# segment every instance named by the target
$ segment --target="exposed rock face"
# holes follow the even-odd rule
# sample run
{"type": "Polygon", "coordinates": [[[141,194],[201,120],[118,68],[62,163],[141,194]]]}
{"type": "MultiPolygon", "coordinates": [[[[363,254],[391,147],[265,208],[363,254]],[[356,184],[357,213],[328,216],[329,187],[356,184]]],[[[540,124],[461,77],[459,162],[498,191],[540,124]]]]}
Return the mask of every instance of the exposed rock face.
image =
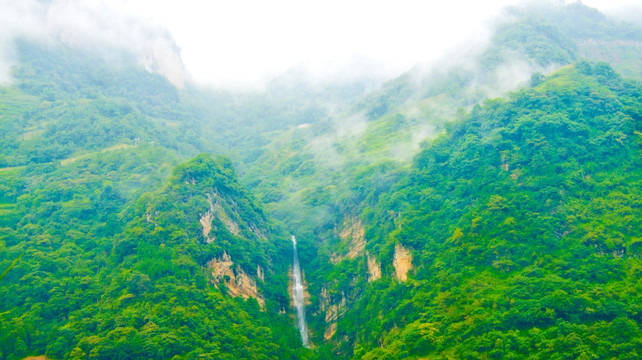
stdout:
{"type": "Polygon", "coordinates": [[[261,307],[263,307],[265,303],[257,288],[256,281],[246,274],[241,267],[237,266],[235,272],[233,266],[234,264],[230,256],[226,253],[224,253],[221,259],[214,259],[209,262],[208,266],[211,270],[213,275],[217,282],[223,280],[231,296],[236,297],[240,296],[247,300],[250,297],[255,298],[261,307]]]}
{"type": "Polygon", "coordinates": [[[338,234],[344,244],[349,242],[349,252],[343,256],[335,253],[331,257],[331,262],[335,264],[346,258],[353,259],[363,254],[365,249],[365,230],[361,220],[353,218],[344,220],[343,230],[338,234]]]}
{"type": "Polygon", "coordinates": [[[381,278],[381,267],[379,263],[376,258],[367,253],[367,257],[368,277],[368,282],[371,282],[377,280],[381,278]]]}
{"type": "MultiPolygon", "coordinates": [[[[239,235],[240,230],[239,229],[239,225],[234,221],[232,219],[227,213],[218,200],[218,195],[215,194],[214,196],[216,199],[212,208],[216,215],[219,220],[221,220],[229,232],[235,235],[239,235]]],[[[208,196],[209,198],[209,193],[208,196]]]]}
{"type": "Polygon", "coordinates": [[[326,288],[324,286],[321,291],[320,302],[320,311],[325,313],[325,317],[324,317],[326,325],[324,333],[324,338],[326,341],[331,339],[337,331],[337,319],[344,314],[346,310],[346,300],[345,293],[342,292],[341,297],[337,302],[333,302],[326,288]]]}
{"type": "Polygon", "coordinates": [[[164,77],[175,86],[180,89],[184,89],[185,85],[185,71],[180,54],[180,50],[171,38],[163,37],[159,37],[148,41],[142,49],[142,53],[139,59],[139,63],[149,72],[158,73],[164,77]]]}
{"type": "Polygon", "coordinates": [[[259,265],[257,265],[257,277],[263,281],[264,281],[264,272],[261,266],[259,265]]]}
{"type": "Polygon", "coordinates": [[[412,255],[409,250],[408,250],[400,244],[397,244],[395,247],[394,259],[393,260],[393,265],[395,269],[395,273],[398,280],[403,281],[407,280],[407,274],[410,269],[412,269],[412,255]]]}
{"type": "Polygon", "coordinates": [[[334,322],[327,325],[325,330],[324,333],[324,340],[328,341],[329,340],[333,337],[336,332],[337,328],[337,326],[336,322],[334,322]]]}
{"type": "Polygon", "coordinates": [[[325,316],[325,320],[327,324],[331,323],[332,322],[336,322],[336,321],[342,313],[341,311],[345,306],[345,297],[342,297],[342,300],[338,303],[329,305],[326,311],[325,316]]]}
{"type": "MultiPolygon", "coordinates": [[[[208,193],[207,198],[210,207],[208,211],[200,217],[199,221],[203,228],[203,234],[208,244],[215,240],[215,238],[209,235],[212,229],[212,222],[215,218],[221,221],[229,232],[238,236],[240,232],[239,226],[227,213],[219,201],[220,197],[216,194],[213,195],[208,193]]],[[[258,230],[251,229],[256,233],[258,230]]]]}
{"type": "MultiPolygon", "coordinates": [[[[153,220],[152,215],[152,214],[148,212],[148,213],[145,214],[146,222],[151,223],[152,223],[156,226],[158,226],[158,224],[153,220]]],[[[155,211],[154,214],[154,216],[158,215],[158,211],[155,211]]]]}
{"type": "Polygon", "coordinates": [[[210,205],[210,210],[226,227],[229,232],[235,235],[239,235],[239,227],[237,223],[229,216],[221,204],[219,195],[215,193],[213,195],[208,193],[207,195],[208,201],[210,205]]]}
{"type": "Polygon", "coordinates": [[[212,227],[211,223],[213,218],[212,211],[210,210],[201,216],[200,220],[199,220],[203,228],[203,234],[206,239],[206,243],[211,243],[214,239],[209,237],[209,233],[210,233],[212,227]]]}

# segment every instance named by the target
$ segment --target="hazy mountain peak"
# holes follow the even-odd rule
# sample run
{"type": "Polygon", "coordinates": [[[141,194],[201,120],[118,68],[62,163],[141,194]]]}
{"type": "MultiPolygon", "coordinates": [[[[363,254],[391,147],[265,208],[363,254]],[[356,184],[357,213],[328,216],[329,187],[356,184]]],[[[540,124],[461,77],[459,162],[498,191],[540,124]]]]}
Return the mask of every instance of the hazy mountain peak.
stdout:
{"type": "Polygon", "coordinates": [[[56,0],[43,2],[32,0],[17,2],[1,0],[3,10],[0,19],[3,24],[3,33],[0,37],[0,80],[9,81],[9,69],[15,63],[14,54],[14,40],[19,37],[52,41],[59,41],[75,49],[99,55],[107,60],[114,59],[114,54],[123,52],[134,55],[136,62],[150,72],[158,73],[179,88],[184,87],[185,70],[178,47],[168,30],[157,24],[147,20],[126,15],[113,6],[104,1],[96,2],[83,2],[56,0]]]}

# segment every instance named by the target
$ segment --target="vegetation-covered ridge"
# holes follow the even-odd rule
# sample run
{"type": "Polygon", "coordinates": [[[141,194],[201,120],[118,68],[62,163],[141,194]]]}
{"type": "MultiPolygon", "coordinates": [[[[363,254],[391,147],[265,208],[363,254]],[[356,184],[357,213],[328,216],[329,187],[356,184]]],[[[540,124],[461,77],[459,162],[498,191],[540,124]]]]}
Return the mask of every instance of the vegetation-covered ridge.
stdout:
{"type": "Polygon", "coordinates": [[[17,40],[13,84],[0,87],[0,278],[0,360],[45,355],[52,359],[198,359],[393,359],[510,358],[554,359],[639,358],[642,353],[641,310],[642,92],[640,83],[642,31],[631,24],[618,24],[593,9],[577,4],[509,8],[485,46],[450,58],[426,71],[419,66],[379,87],[376,78],[316,86],[290,72],[267,85],[265,92],[238,93],[208,90],[189,84],[178,90],[158,74],[149,73],[122,54],[103,58],[54,42],[43,43],[25,38],[17,40]],[[302,348],[287,290],[292,250],[289,231],[295,235],[303,276],[312,350],[302,348]]]}
{"type": "MultiPolygon", "coordinates": [[[[123,202],[112,189],[80,186],[63,190],[68,202],[54,201],[37,192],[20,196],[14,210],[4,209],[5,213],[16,212],[16,223],[3,225],[0,242],[2,252],[8,260],[21,253],[25,256],[4,278],[0,291],[3,306],[0,310],[0,357],[6,359],[45,354],[54,359],[182,358],[253,359],[274,359],[292,355],[301,344],[289,317],[280,313],[289,306],[287,291],[287,267],[291,258],[287,239],[267,219],[263,212],[246,190],[239,185],[229,160],[204,154],[176,167],[164,188],[144,194],[130,202],[123,202]],[[19,214],[27,202],[30,210],[62,206],[40,220],[19,214]],[[205,233],[203,215],[209,212],[209,231],[205,233]],[[98,192],[100,204],[89,204],[94,200],[91,192],[98,192]]],[[[88,173],[75,174],[87,178],[88,173]]],[[[5,222],[13,217],[3,216],[5,222]]],[[[64,185],[59,181],[53,187],[64,185]]]]}
{"type": "Polygon", "coordinates": [[[384,277],[366,285],[366,257],[345,261],[335,281],[353,302],[338,323],[332,352],[341,356],[366,359],[425,358],[601,358],[636,359],[642,354],[641,310],[642,232],[642,83],[623,79],[604,63],[591,64],[584,62],[561,70],[505,99],[494,99],[474,108],[470,115],[451,126],[447,134],[430,143],[387,195],[372,203],[361,215],[366,225],[367,250],[381,261],[384,277]],[[393,275],[393,254],[400,243],[414,255],[408,281],[399,281],[393,275]],[[350,285],[350,278],[361,279],[361,283],[350,285]]]}

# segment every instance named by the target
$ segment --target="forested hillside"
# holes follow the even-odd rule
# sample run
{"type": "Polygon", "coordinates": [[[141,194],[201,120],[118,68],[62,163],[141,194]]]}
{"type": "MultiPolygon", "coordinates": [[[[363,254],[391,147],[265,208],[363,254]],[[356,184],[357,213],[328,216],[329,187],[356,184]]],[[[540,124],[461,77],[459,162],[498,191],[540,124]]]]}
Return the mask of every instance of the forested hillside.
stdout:
{"type": "Polygon", "coordinates": [[[492,25],[488,40],[454,53],[433,64],[420,64],[394,79],[359,77],[346,81],[313,83],[295,68],[272,80],[262,91],[213,90],[188,82],[181,88],[141,65],[128,50],[107,47],[100,52],[83,51],[62,41],[17,37],[11,83],[0,86],[0,277],[0,360],[45,355],[51,359],[524,359],[638,359],[642,354],[642,162],[642,30],[632,24],[619,23],[586,6],[575,4],[511,6],[492,25]],[[295,312],[292,235],[296,237],[311,346],[303,347],[295,312]]]}
{"type": "Polygon", "coordinates": [[[23,253],[23,258],[7,275],[0,290],[3,301],[1,348],[3,358],[17,358],[32,354],[46,354],[52,358],[94,358],[99,359],[197,357],[240,359],[275,358],[300,347],[298,337],[287,316],[278,313],[289,305],[287,293],[288,239],[269,223],[265,215],[252,198],[239,184],[228,160],[204,155],[176,168],[162,189],[143,194],[136,201],[126,202],[109,183],[120,179],[92,178],[97,164],[105,165],[115,154],[86,163],[66,180],[60,174],[45,187],[20,196],[14,208],[4,206],[2,236],[3,255],[9,260],[23,253]]]}
{"type": "Polygon", "coordinates": [[[90,54],[76,53],[61,44],[54,45],[22,40],[17,43],[23,61],[15,69],[16,85],[3,88],[0,122],[3,132],[0,178],[0,250],[3,273],[15,259],[21,258],[1,281],[0,358],[9,359],[45,354],[51,358],[193,358],[199,356],[236,359],[280,358],[301,348],[296,328],[292,326],[288,293],[288,267],[292,259],[288,234],[271,220],[256,201],[238,182],[232,163],[225,158],[201,155],[186,163],[178,165],[197,153],[224,147],[211,138],[220,122],[209,123],[204,129],[203,101],[185,91],[179,91],[161,77],[126,63],[117,67],[90,54]]]}
{"type": "MultiPolygon", "coordinates": [[[[640,82],[622,80],[608,65],[581,63],[555,72],[538,85],[513,94],[508,98],[488,101],[452,126],[447,134],[435,140],[414,159],[413,167],[402,174],[390,193],[375,200],[361,215],[366,227],[368,257],[361,255],[343,266],[361,281],[342,289],[360,293],[339,321],[334,339],[351,339],[338,342],[334,351],[349,356],[374,359],[424,356],[439,358],[479,358],[485,355],[500,358],[637,358],[642,348],[640,328],[640,224],[642,199],[640,171],[642,90],[640,82]],[[399,257],[400,249],[408,249],[412,265],[406,269],[408,280],[398,281],[400,268],[392,260],[399,257]],[[382,278],[374,280],[367,276],[371,255],[381,264],[382,278]]],[[[344,284],[343,275],[335,280],[344,284]]]]}

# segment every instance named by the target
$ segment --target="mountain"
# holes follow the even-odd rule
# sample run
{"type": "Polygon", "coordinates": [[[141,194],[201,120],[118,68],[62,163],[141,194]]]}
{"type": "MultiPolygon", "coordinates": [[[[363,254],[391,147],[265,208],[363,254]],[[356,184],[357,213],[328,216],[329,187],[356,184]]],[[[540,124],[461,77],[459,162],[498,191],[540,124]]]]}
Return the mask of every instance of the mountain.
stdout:
{"type": "Polygon", "coordinates": [[[609,19],[595,10],[579,4],[560,6],[547,4],[507,8],[502,16],[491,23],[492,34],[487,41],[446,55],[442,61],[428,65],[421,64],[374,90],[365,93],[322,117],[312,118],[301,128],[293,127],[269,134],[275,139],[264,150],[258,159],[261,167],[250,167],[246,177],[252,186],[257,186],[259,194],[268,194],[265,200],[277,216],[302,228],[308,218],[319,218],[319,228],[309,230],[313,237],[340,224],[343,218],[330,215],[346,211],[341,208],[347,202],[359,203],[350,186],[352,174],[371,171],[381,166],[388,168],[405,165],[421,150],[423,141],[434,139],[451,123],[472,109],[474,105],[531,83],[532,78],[549,74],[562,67],[580,61],[609,61],[615,69],[629,77],[640,78],[639,65],[639,48],[642,43],[642,32],[638,27],[609,19]],[[305,206],[306,199],[323,198],[326,193],[330,199],[345,198],[343,205],[328,201],[310,200],[313,206],[305,206]],[[599,53],[589,48],[596,43],[609,50],[599,53]],[[298,208],[297,212],[288,211],[294,207],[298,208]]]}
{"type": "MultiPolygon", "coordinates": [[[[57,174],[41,188],[23,194],[14,209],[4,206],[2,236],[3,252],[9,258],[23,252],[24,258],[8,274],[0,291],[3,299],[2,334],[3,358],[17,358],[32,354],[46,354],[52,358],[163,358],[200,356],[236,359],[276,358],[298,348],[298,336],[283,309],[288,308],[287,275],[291,254],[289,239],[270,223],[251,195],[239,184],[229,160],[204,154],[176,167],[162,187],[139,196],[136,201],[126,202],[110,184],[111,180],[90,174],[122,159],[109,152],[65,169],[69,177],[57,174]],[[11,218],[18,223],[6,224],[11,218]]],[[[139,148],[127,150],[133,158],[139,148]]],[[[135,176],[135,169],[122,177],[135,176]]]]}
{"type": "MultiPolygon", "coordinates": [[[[365,353],[356,353],[353,348],[363,341],[359,334],[341,328],[354,330],[356,324],[365,324],[379,336],[381,329],[376,321],[366,322],[382,315],[365,312],[362,306],[342,324],[341,319],[353,307],[373,301],[365,294],[371,285],[366,280],[378,276],[380,266],[387,266],[390,275],[396,247],[391,245],[382,253],[377,252],[374,238],[382,238],[392,225],[378,221],[369,227],[367,219],[373,216],[372,209],[390,193],[398,194],[404,191],[394,185],[410,176],[407,172],[411,159],[424,147],[452,130],[453,124],[476,110],[474,105],[508,90],[539,84],[560,69],[588,58],[590,62],[608,60],[586,48],[594,40],[609,46],[614,54],[634,53],[642,40],[639,29],[633,26],[614,22],[596,11],[577,4],[561,7],[512,8],[507,10],[507,15],[495,24],[496,29],[487,46],[446,59],[449,63],[426,70],[419,66],[358,99],[350,106],[335,114],[328,125],[315,124],[280,134],[263,155],[262,167],[246,175],[274,215],[315,240],[315,246],[303,253],[312,303],[310,321],[318,342],[334,338],[336,343],[326,347],[326,356],[360,357],[365,353]]],[[[639,66],[639,57],[617,56],[614,67],[638,79],[640,74],[624,71],[639,66]]],[[[394,293],[387,308],[381,302],[370,306],[374,309],[393,309],[400,304],[394,293]]],[[[393,216],[394,211],[386,202],[377,216],[393,216]]],[[[368,349],[384,343],[380,337],[363,346],[368,349]]],[[[399,254],[414,253],[413,249],[403,242],[399,254]]],[[[410,236],[421,242],[422,237],[414,233],[410,236]]],[[[447,184],[453,179],[441,178],[447,184]]]]}
{"type": "Polygon", "coordinates": [[[638,358],[642,350],[639,285],[642,124],[640,44],[642,33],[635,25],[619,23],[581,4],[509,7],[494,24],[488,41],[452,54],[434,65],[421,64],[386,82],[358,74],[344,81],[310,79],[302,69],[293,69],[267,84],[265,91],[239,92],[214,90],[180,82],[152,63],[141,62],[139,53],[112,47],[83,49],[63,41],[24,37],[16,39],[13,83],[0,88],[0,272],[12,267],[0,281],[0,360],[45,355],[50,358],[380,359],[463,358],[638,358]],[[294,288],[292,234],[296,239],[311,346],[302,345],[292,293],[294,288]]]}
{"type": "Polygon", "coordinates": [[[510,95],[507,99],[488,100],[421,152],[388,193],[371,201],[360,217],[367,241],[357,254],[341,261],[326,289],[343,307],[339,321],[327,322],[338,355],[377,359],[410,357],[451,358],[494,356],[500,358],[566,358],[580,355],[587,358],[637,358],[640,352],[639,307],[640,230],[641,176],[640,172],[642,83],[624,80],[605,63],[579,63],[554,72],[537,85],[510,95]]]}

